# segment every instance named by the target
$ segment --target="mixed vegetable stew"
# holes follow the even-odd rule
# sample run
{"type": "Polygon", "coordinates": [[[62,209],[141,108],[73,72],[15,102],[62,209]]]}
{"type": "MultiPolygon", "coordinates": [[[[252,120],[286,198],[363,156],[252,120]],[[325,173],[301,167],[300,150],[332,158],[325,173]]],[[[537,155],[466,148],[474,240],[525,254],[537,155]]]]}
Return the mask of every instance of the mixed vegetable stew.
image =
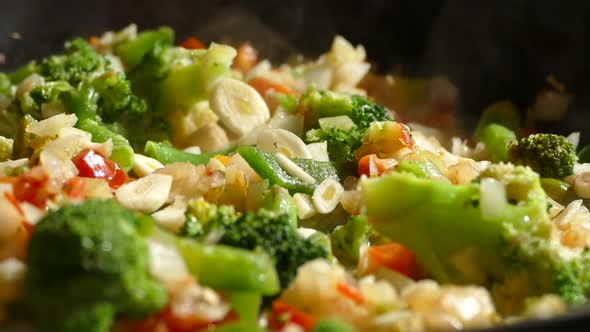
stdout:
{"type": "Polygon", "coordinates": [[[329,50],[314,60],[295,56],[279,66],[263,59],[248,41],[236,47],[190,38],[178,42],[169,27],[139,32],[134,24],[121,30],[68,41],[62,54],[50,55],[0,77],[0,326],[21,321],[51,332],[154,332],[245,331],[320,332],[343,331],[421,331],[473,329],[557,316],[586,303],[590,284],[590,162],[590,148],[578,148],[580,133],[565,136],[536,132],[530,115],[561,111],[568,92],[552,77],[525,119],[510,101],[499,101],[486,108],[474,133],[465,133],[454,116],[456,89],[444,78],[414,78],[373,73],[364,49],[336,35],[329,50]]]}

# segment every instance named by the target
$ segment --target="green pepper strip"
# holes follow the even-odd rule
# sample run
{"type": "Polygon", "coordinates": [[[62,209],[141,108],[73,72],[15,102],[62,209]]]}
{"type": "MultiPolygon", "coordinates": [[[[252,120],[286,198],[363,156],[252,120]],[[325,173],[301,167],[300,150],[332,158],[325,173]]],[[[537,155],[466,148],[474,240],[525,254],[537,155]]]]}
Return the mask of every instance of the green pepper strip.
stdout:
{"type": "Polygon", "coordinates": [[[259,176],[263,178],[268,179],[271,185],[278,185],[287,189],[292,194],[298,192],[312,194],[315,188],[321,183],[329,177],[339,181],[336,169],[330,162],[321,162],[308,159],[293,159],[294,162],[317,181],[313,184],[306,183],[299,179],[290,175],[278,165],[273,153],[266,152],[251,146],[241,146],[236,151],[243,157],[259,176]]]}
{"type": "Polygon", "coordinates": [[[217,155],[225,155],[235,150],[232,148],[217,152],[197,154],[188,153],[177,149],[167,143],[148,141],[145,146],[144,151],[145,155],[159,161],[164,165],[176,162],[188,162],[197,166],[202,164],[206,164],[212,158],[217,155]]]}
{"type": "Polygon", "coordinates": [[[280,292],[280,285],[274,264],[269,256],[262,252],[257,252],[221,245],[206,245],[187,238],[180,238],[160,229],[151,218],[147,216],[139,219],[138,230],[143,236],[175,247],[183,258],[190,273],[196,277],[200,284],[214,288],[232,291],[255,293],[269,296],[280,292]]]}

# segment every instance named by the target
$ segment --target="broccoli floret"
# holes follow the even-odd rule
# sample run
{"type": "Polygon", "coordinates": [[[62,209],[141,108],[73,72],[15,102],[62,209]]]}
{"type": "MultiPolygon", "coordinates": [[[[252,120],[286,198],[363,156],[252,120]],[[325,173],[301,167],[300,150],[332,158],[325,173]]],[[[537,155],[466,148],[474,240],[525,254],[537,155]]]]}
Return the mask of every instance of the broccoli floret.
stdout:
{"type": "Polygon", "coordinates": [[[149,271],[147,245],[136,229],[136,215],[112,201],[89,200],[81,204],[65,206],[55,211],[51,211],[36,225],[29,244],[27,260],[28,270],[25,280],[25,299],[35,314],[39,324],[49,331],[94,331],[98,332],[109,331],[115,317],[141,318],[151,314],[162,308],[167,302],[166,292],[161,283],[152,277],[149,271]]]}
{"type": "Polygon", "coordinates": [[[368,128],[372,122],[377,122],[387,121],[394,120],[390,112],[382,106],[375,103],[366,98],[361,96],[355,95],[351,96],[352,108],[351,118],[356,125],[360,128],[368,128]]]}
{"type": "Polygon", "coordinates": [[[103,119],[108,122],[113,122],[120,119],[124,112],[128,112],[129,116],[140,117],[146,112],[147,106],[145,101],[133,94],[130,82],[122,72],[108,71],[103,74],[92,81],[92,86],[99,95],[98,106],[101,112],[100,114],[103,119]]]}
{"type": "Polygon", "coordinates": [[[186,220],[180,231],[180,235],[197,239],[202,239],[207,235],[213,232],[218,235],[223,233],[227,227],[238,219],[239,215],[231,205],[216,205],[208,202],[202,198],[189,201],[185,216],[186,220]]]}
{"type": "Polygon", "coordinates": [[[355,124],[358,128],[367,128],[373,121],[383,121],[392,120],[392,115],[388,110],[364,97],[360,96],[334,92],[328,90],[320,91],[312,87],[305,92],[301,97],[296,110],[305,116],[305,128],[310,129],[318,126],[318,120],[322,118],[340,116],[348,116],[355,124]]]}
{"type": "Polygon", "coordinates": [[[76,38],[66,44],[66,53],[62,55],[53,55],[43,60],[40,66],[40,72],[47,80],[56,81],[66,81],[75,86],[82,81],[87,80],[92,73],[103,70],[109,66],[107,59],[102,57],[82,38],[76,38]]]}
{"type": "Polygon", "coordinates": [[[266,207],[273,208],[273,211],[261,209],[256,213],[248,212],[242,215],[236,212],[233,206],[211,204],[201,198],[189,202],[185,222],[180,231],[181,236],[194,238],[201,241],[208,237],[220,240],[217,243],[250,250],[261,249],[274,258],[276,267],[282,287],[286,287],[295,276],[298,267],[309,260],[320,257],[327,258],[329,253],[318,241],[306,239],[300,236],[294,223],[289,202],[284,205],[273,199],[286,194],[282,190],[278,190],[265,199],[273,201],[272,205],[267,202],[266,207]]]}
{"type": "Polygon", "coordinates": [[[527,165],[537,172],[543,177],[560,179],[573,174],[573,168],[578,159],[574,146],[564,136],[553,134],[540,133],[542,134],[534,134],[519,139],[515,142],[511,143],[508,148],[508,160],[513,163],[520,165],[527,165]]]}
{"type": "Polygon", "coordinates": [[[372,122],[392,120],[390,112],[383,107],[361,96],[338,93],[331,91],[320,91],[310,88],[301,98],[297,109],[305,115],[305,127],[309,129],[306,133],[306,142],[311,143],[326,141],[328,145],[328,152],[331,160],[338,163],[350,163],[356,160],[353,152],[362,145],[361,139],[372,122]],[[318,126],[318,119],[337,116],[348,116],[356,126],[346,129],[331,127],[327,128],[311,129],[318,126]]]}
{"type": "Polygon", "coordinates": [[[361,245],[369,243],[368,235],[370,228],[365,217],[361,216],[353,216],[343,225],[337,226],[333,231],[330,237],[332,246],[332,251],[334,255],[341,263],[349,265],[356,265],[358,262],[361,245]]]}
{"type": "Polygon", "coordinates": [[[337,163],[341,163],[352,162],[356,159],[353,152],[362,145],[361,141],[364,131],[352,128],[346,131],[338,128],[329,128],[327,129],[312,129],[307,132],[305,138],[308,143],[313,143],[326,141],[328,149],[330,160],[337,163]]]}
{"type": "Polygon", "coordinates": [[[252,250],[261,249],[274,258],[279,279],[282,287],[286,288],[295,277],[298,267],[308,261],[318,258],[328,258],[328,252],[324,247],[312,241],[303,238],[291,224],[287,214],[278,214],[262,210],[257,213],[247,212],[237,220],[227,226],[221,238],[219,243],[252,250]]]}
{"type": "Polygon", "coordinates": [[[363,198],[368,217],[376,229],[415,252],[420,264],[433,277],[442,282],[451,283],[474,283],[488,287],[500,311],[509,314],[521,312],[526,298],[547,293],[556,293],[569,303],[576,304],[586,301],[586,292],[590,289],[590,255],[587,251],[576,251],[566,248],[551,240],[551,223],[547,213],[546,195],[541,186],[538,174],[527,167],[508,164],[497,164],[489,167],[476,182],[463,185],[454,185],[434,180],[419,178],[412,174],[393,172],[379,178],[366,179],[362,183],[363,198]]]}

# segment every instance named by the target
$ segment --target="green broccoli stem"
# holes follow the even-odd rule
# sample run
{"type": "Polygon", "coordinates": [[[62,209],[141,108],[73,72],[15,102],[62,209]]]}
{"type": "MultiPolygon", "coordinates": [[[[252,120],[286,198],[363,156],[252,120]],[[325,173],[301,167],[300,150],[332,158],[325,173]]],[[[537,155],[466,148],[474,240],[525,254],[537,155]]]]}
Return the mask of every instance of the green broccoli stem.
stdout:
{"type": "Polygon", "coordinates": [[[297,210],[293,198],[286,189],[275,185],[270,190],[263,194],[263,199],[261,204],[261,208],[267,210],[272,211],[278,214],[285,214],[289,216],[289,220],[291,225],[296,229],[297,227],[297,210]]]}
{"type": "Polygon", "coordinates": [[[498,124],[490,124],[481,128],[478,133],[477,140],[484,143],[492,161],[495,162],[506,161],[508,158],[508,144],[511,142],[516,140],[516,136],[514,132],[508,128],[498,124]]]}
{"type": "Polygon", "coordinates": [[[370,230],[370,228],[365,217],[359,216],[353,216],[347,221],[345,225],[341,225],[336,227],[330,236],[333,254],[341,263],[349,265],[357,265],[359,258],[361,246],[369,243],[368,235],[370,230]]]}
{"type": "Polygon", "coordinates": [[[121,59],[127,67],[129,69],[130,69],[140,64],[148,53],[156,47],[160,47],[171,46],[174,41],[174,31],[168,27],[162,27],[157,30],[145,31],[141,33],[133,40],[128,41],[121,44],[116,47],[116,53],[121,59]]]}
{"type": "Polygon", "coordinates": [[[222,245],[210,246],[198,243],[190,239],[177,239],[175,246],[186,261],[189,271],[197,277],[201,284],[219,289],[256,292],[263,295],[274,295],[280,290],[280,286],[274,265],[269,256],[261,252],[254,252],[222,245]]]}
{"type": "Polygon", "coordinates": [[[236,148],[231,148],[217,152],[194,154],[179,150],[167,143],[163,142],[157,142],[149,141],[145,143],[144,154],[159,161],[164,165],[176,162],[188,162],[197,166],[206,164],[209,160],[217,155],[226,155],[232,152],[236,148]]]}
{"type": "Polygon", "coordinates": [[[112,140],[113,148],[110,158],[115,162],[126,172],[130,171],[134,162],[134,151],[126,138],[113,132],[104,126],[90,119],[84,119],[77,122],[77,127],[92,134],[92,142],[102,143],[110,139],[112,140]]]}
{"type": "Polygon", "coordinates": [[[193,63],[183,66],[173,66],[167,75],[158,85],[158,99],[155,105],[156,112],[160,114],[166,114],[173,110],[182,110],[192,106],[198,101],[208,99],[208,88],[217,78],[230,76],[230,67],[236,52],[233,48],[223,45],[212,43],[208,49],[193,57],[193,63]]]}
{"type": "Polygon", "coordinates": [[[190,273],[195,275],[200,284],[217,289],[255,293],[269,296],[277,293],[280,289],[279,279],[273,263],[269,256],[262,252],[255,252],[223,245],[206,245],[187,238],[180,238],[162,230],[149,218],[141,218],[140,233],[146,237],[175,247],[184,259],[190,273]]]}
{"type": "Polygon", "coordinates": [[[478,137],[482,129],[492,124],[497,124],[507,128],[513,131],[517,131],[520,127],[520,123],[521,121],[519,111],[516,106],[511,101],[503,100],[490,105],[483,111],[479,119],[478,125],[474,133],[474,137],[478,137]]]}
{"type": "Polygon", "coordinates": [[[262,297],[259,293],[251,292],[244,292],[236,291],[231,293],[230,298],[230,303],[233,310],[237,313],[240,318],[240,322],[246,322],[256,324],[258,319],[259,310],[262,303],[262,297]]]}
{"type": "Polygon", "coordinates": [[[242,146],[236,150],[248,163],[257,174],[262,177],[269,180],[270,185],[277,185],[286,189],[291,193],[303,193],[312,194],[315,188],[326,179],[331,178],[338,180],[337,172],[333,165],[329,162],[321,162],[309,159],[292,159],[293,162],[317,181],[312,185],[288,174],[279,164],[275,158],[275,154],[267,152],[251,146],[242,146]]]}
{"type": "Polygon", "coordinates": [[[15,71],[8,75],[12,84],[16,85],[20,83],[25,79],[31,75],[39,72],[39,68],[37,64],[35,62],[31,62],[19,68],[15,71]]]}
{"type": "Polygon", "coordinates": [[[0,95],[9,96],[11,95],[11,83],[10,79],[8,75],[0,72],[0,95]]]}
{"type": "Polygon", "coordinates": [[[367,214],[375,229],[410,249],[416,254],[420,264],[439,281],[446,282],[486,282],[473,275],[473,271],[496,273],[502,271],[500,257],[497,248],[502,248],[504,242],[503,236],[506,232],[506,221],[515,229],[533,231],[537,225],[531,223],[538,215],[537,206],[525,206],[511,205],[506,207],[499,216],[483,216],[479,203],[479,188],[478,184],[454,185],[427,179],[421,179],[406,173],[394,172],[380,178],[364,180],[362,184],[363,200],[366,206],[367,214]],[[459,253],[473,251],[476,243],[478,257],[486,257],[478,262],[481,266],[468,268],[453,260],[459,253]],[[448,233],[452,229],[452,236],[440,236],[448,233]]]}

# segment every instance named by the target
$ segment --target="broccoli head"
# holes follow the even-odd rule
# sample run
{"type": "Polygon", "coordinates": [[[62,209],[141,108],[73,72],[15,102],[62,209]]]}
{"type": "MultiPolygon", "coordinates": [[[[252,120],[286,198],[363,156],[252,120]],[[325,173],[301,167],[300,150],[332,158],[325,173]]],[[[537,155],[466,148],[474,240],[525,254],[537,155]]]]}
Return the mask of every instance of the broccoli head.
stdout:
{"type": "Polygon", "coordinates": [[[73,85],[75,85],[84,80],[88,79],[92,73],[103,70],[109,66],[109,62],[105,58],[101,56],[82,38],[77,38],[65,44],[66,53],[61,55],[56,55],[50,56],[42,61],[39,72],[48,80],[55,81],[66,81],[73,85]]]}
{"type": "Polygon", "coordinates": [[[374,122],[379,122],[393,120],[391,113],[384,107],[375,103],[364,97],[356,95],[354,95],[350,97],[351,99],[352,109],[351,118],[356,125],[360,128],[367,128],[374,122]]]}
{"type": "Polygon", "coordinates": [[[307,142],[312,143],[326,141],[327,143],[328,150],[331,161],[339,163],[344,162],[352,162],[355,160],[354,151],[359,148],[362,144],[361,140],[364,132],[356,128],[352,128],[348,130],[344,130],[337,128],[328,128],[324,129],[312,129],[307,132],[305,137],[307,142]]]}
{"type": "Polygon", "coordinates": [[[564,136],[553,134],[542,133],[540,134],[534,134],[519,139],[508,146],[508,160],[513,163],[520,165],[527,165],[537,172],[543,177],[559,179],[573,174],[573,168],[578,159],[573,144],[568,141],[564,136]]]}
{"type": "Polygon", "coordinates": [[[126,112],[133,116],[137,117],[146,112],[146,102],[142,99],[136,96],[132,91],[130,82],[123,73],[110,70],[92,80],[92,86],[99,95],[98,106],[101,112],[101,116],[105,121],[112,122],[116,121],[126,112]]]}
{"type": "Polygon", "coordinates": [[[433,277],[442,282],[455,283],[473,283],[483,285],[489,288],[499,310],[512,315],[523,309],[526,298],[548,293],[557,293],[568,303],[575,304],[586,301],[586,294],[590,287],[590,253],[586,250],[574,251],[553,241],[551,236],[552,226],[547,213],[546,196],[541,186],[538,174],[526,167],[509,164],[498,164],[490,166],[473,184],[457,185],[417,177],[412,173],[394,172],[381,177],[363,180],[362,185],[363,198],[369,220],[378,231],[412,250],[416,255],[421,265],[433,277]]]}
{"type": "Polygon", "coordinates": [[[372,122],[379,121],[393,120],[391,113],[384,107],[375,103],[364,97],[360,96],[326,90],[321,91],[311,87],[301,97],[296,110],[305,116],[305,129],[317,127],[319,119],[328,117],[343,116],[348,116],[355,124],[358,128],[367,128],[372,122]]]}
{"type": "Polygon", "coordinates": [[[331,91],[320,91],[310,88],[301,98],[297,109],[305,115],[305,128],[316,128],[321,118],[340,116],[348,116],[354,125],[352,128],[322,127],[308,130],[306,134],[306,142],[311,143],[326,141],[328,145],[328,152],[331,160],[340,163],[350,163],[356,160],[353,152],[362,145],[361,140],[365,132],[373,122],[392,120],[391,113],[383,107],[361,96],[338,93],[331,91]]]}
{"type": "Polygon", "coordinates": [[[35,315],[39,324],[49,331],[89,331],[104,332],[109,331],[115,317],[141,318],[151,314],[162,308],[167,302],[166,292],[161,283],[152,277],[149,271],[147,245],[136,229],[136,215],[110,200],[90,200],[83,203],[65,206],[55,211],[51,211],[36,225],[29,244],[27,261],[28,269],[25,280],[25,298],[35,315]]]}
{"type": "Polygon", "coordinates": [[[292,225],[288,214],[278,214],[261,209],[258,213],[247,212],[233,223],[228,225],[218,243],[252,250],[259,249],[265,251],[275,260],[275,265],[282,288],[287,287],[296,275],[298,267],[315,258],[328,258],[328,252],[324,247],[313,241],[303,238],[292,225]]]}
{"type": "Polygon", "coordinates": [[[360,249],[363,244],[368,244],[369,241],[368,236],[370,230],[370,226],[367,222],[366,218],[362,216],[351,216],[345,225],[340,225],[335,228],[330,236],[333,255],[342,263],[350,265],[357,265],[360,253],[360,249]]]}
{"type": "Polygon", "coordinates": [[[189,201],[185,216],[186,220],[181,229],[180,234],[182,236],[198,239],[202,239],[213,231],[216,234],[222,234],[225,230],[227,226],[233,223],[238,219],[239,215],[231,205],[216,205],[208,202],[202,198],[189,201]]]}

